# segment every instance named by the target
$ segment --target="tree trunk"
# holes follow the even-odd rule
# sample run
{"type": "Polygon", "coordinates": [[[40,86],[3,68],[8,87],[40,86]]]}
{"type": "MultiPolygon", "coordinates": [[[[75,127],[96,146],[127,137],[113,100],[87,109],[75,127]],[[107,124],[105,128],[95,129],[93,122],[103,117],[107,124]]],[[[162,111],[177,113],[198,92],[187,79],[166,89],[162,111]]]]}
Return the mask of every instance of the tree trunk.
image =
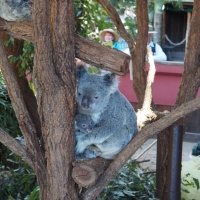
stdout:
{"type": "Polygon", "coordinates": [[[44,139],[45,145],[46,171],[46,179],[42,180],[45,184],[45,188],[42,189],[40,198],[45,200],[54,199],[78,199],[77,189],[71,175],[72,171],[72,166],[71,164],[74,160],[74,148],[75,144],[74,137],[74,126],[73,121],[76,107],[75,100],[76,77],[75,76],[75,67],[74,32],[74,4],[73,0],[61,1],[62,0],[54,1],[40,0],[34,2],[33,7],[34,38],[35,44],[35,63],[33,71],[35,87],[37,94],[37,102],[42,128],[42,134],[44,139]]]}

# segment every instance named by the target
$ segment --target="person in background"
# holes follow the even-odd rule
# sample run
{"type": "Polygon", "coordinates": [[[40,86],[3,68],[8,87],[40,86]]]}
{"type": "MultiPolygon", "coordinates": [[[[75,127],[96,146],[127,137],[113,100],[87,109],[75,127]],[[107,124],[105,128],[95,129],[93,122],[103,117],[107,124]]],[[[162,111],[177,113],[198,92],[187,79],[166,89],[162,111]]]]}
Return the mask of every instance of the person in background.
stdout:
{"type": "Polygon", "coordinates": [[[103,45],[107,46],[111,46],[109,47],[119,50],[121,50],[121,46],[118,42],[119,38],[119,36],[114,30],[110,29],[105,29],[101,31],[100,31],[99,35],[103,45]]]}
{"type": "Polygon", "coordinates": [[[156,31],[149,31],[148,34],[148,43],[147,43],[148,45],[151,49],[153,56],[154,61],[158,62],[161,61],[165,61],[167,60],[167,56],[166,55],[163,51],[160,45],[157,44],[152,41],[152,37],[155,32],[156,34],[156,31]]]}

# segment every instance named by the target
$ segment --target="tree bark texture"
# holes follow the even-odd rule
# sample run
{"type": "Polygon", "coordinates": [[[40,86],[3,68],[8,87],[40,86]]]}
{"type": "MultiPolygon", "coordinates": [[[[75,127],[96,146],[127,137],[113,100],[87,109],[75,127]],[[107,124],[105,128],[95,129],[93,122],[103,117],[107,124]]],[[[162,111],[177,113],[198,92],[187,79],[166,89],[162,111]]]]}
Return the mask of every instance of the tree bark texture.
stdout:
{"type": "Polygon", "coordinates": [[[78,199],[76,187],[71,175],[72,171],[72,166],[71,164],[74,160],[74,152],[73,150],[75,145],[74,136],[74,126],[73,121],[76,107],[75,100],[75,92],[76,84],[74,56],[75,52],[74,47],[74,4],[73,0],[61,1],[62,0],[56,1],[39,0],[34,2],[32,19],[34,27],[33,30],[34,34],[35,56],[35,63],[33,71],[35,87],[37,94],[37,99],[38,109],[40,117],[42,129],[42,134],[44,139],[45,145],[46,171],[46,193],[39,198],[44,199],[74,199],[72,200],[78,199]]]}
{"type": "Polygon", "coordinates": [[[200,24],[199,17],[200,1],[196,0],[195,0],[193,6],[193,10],[191,24],[190,31],[188,37],[188,44],[186,49],[186,53],[184,63],[184,70],[183,75],[180,86],[175,105],[175,108],[179,106],[183,103],[195,98],[198,91],[198,89],[200,85],[200,51],[199,30],[200,24]]]}
{"type": "Polygon", "coordinates": [[[144,98],[145,94],[147,79],[146,81],[145,64],[145,60],[147,51],[146,49],[148,37],[148,9],[147,4],[148,6],[148,1],[146,0],[142,1],[138,0],[136,0],[137,6],[137,11],[136,9],[137,15],[138,31],[136,47],[135,48],[135,53],[134,51],[132,55],[133,71],[133,77],[134,81],[133,83],[133,87],[138,99],[139,102],[142,106],[144,98]]]}

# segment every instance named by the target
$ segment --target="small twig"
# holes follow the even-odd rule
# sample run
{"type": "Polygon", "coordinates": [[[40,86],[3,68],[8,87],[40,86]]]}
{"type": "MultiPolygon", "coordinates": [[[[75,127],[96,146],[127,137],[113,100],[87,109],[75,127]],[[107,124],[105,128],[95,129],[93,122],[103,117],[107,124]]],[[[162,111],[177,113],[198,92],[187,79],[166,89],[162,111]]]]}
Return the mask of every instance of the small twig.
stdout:
{"type": "Polygon", "coordinates": [[[147,174],[156,173],[156,171],[155,171],[149,171],[147,172],[143,172],[139,174],[141,175],[147,174]]]}
{"type": "Polygon", "coordinates": [[[147,151],[156,143],[157,143],[157,139],[152,143],[140,154],[135,158],[137,160],[139,158],[147,151]]]}
{"type": "Polygon", "coordinates": [[[148,160],[136,161],[134,161],[138,164],[145,162],[149,162],[150,160],[149,158],[148,160]]]}

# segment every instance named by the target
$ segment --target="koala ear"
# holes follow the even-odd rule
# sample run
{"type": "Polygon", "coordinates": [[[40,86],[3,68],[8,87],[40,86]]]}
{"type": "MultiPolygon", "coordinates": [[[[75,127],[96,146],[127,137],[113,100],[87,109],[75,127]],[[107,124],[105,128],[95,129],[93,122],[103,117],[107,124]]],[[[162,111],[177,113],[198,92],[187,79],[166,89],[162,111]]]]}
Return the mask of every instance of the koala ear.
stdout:
{"type": "Polygon", "coordinates": [[[111,86],[113,84],[116,77],[117,76],[113,73],[109,74],[104,75],[104,81],[106,85],[107,86],[111,86]]]}
{"type": "Polygon", "coordinates": [[[83,75],[84,74],[87,72],[84,67],[84,66],[81,65],[77,67],[76,72],[77,79],[80,79],[83,75]]]}

